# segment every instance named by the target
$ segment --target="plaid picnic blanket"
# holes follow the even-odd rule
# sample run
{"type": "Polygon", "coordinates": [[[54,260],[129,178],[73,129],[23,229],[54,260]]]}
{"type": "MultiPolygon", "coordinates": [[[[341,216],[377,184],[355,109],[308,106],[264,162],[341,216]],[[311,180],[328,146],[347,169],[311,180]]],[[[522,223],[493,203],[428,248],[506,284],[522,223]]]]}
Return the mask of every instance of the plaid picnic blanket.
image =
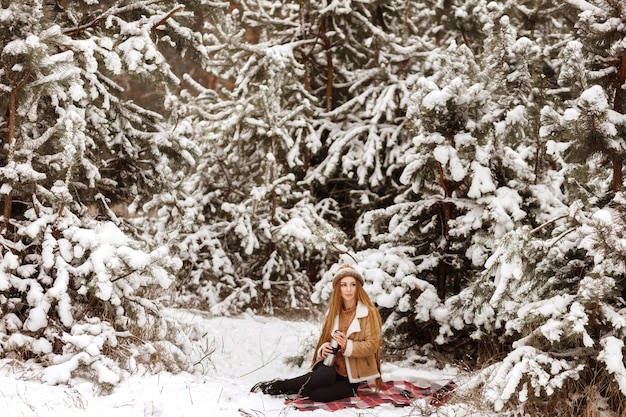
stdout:
{"type": "Polygon", "coordinates": [[[286,400],[285,404],[293,406],[302,411],[321,409],[330,411],[334,411],[346,408],[358,408],[362,409],[375,407],[384,404],[392,404],[397,407],[408,406],[416,399],[430,398],[430,404],[434,406],[438,406],[446,402],[449,398],[457,385],[451,381],[442,386],[437,385],[433,385],[429,387],[419,387],[407,381],[387,381],[381,390],[376,393],[374,383],[360,385],[357,391],[357,396],[338,400],[326,403],[313,401],[307,398],[298,398],[294,400],[286,400]]]}

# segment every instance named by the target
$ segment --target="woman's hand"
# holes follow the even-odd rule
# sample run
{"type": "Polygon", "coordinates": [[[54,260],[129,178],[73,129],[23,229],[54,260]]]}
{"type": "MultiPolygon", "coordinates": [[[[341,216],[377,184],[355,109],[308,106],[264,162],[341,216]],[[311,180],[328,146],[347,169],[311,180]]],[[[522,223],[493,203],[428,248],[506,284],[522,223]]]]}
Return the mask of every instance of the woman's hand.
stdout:
{"type": "Polygon", "coordinates": [[[329,342],[324,342],[326,343],[322,344],[321,352],[321,356],[322,358],[326,358],[328,355],[332,353],[332,348],[329,342]]]}
{"type": "Polygon", "coordinates": [[[336,330],[333,334],[333,338],[337,341],[339,346],[344,352],[347,344],[347,338],[343,332],[336,330]]]}

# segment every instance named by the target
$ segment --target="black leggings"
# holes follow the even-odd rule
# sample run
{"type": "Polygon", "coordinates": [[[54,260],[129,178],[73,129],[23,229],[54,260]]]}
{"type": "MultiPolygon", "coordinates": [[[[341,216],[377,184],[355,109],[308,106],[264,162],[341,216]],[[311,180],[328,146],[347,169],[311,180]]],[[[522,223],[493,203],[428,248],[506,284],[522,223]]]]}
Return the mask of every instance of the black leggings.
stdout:
{"type": "Polygon", "coordinates": [[[314,401],[323,402],[330,402],[335,400],[354,396],[357,388],[359,384],[350,384],[348,378],[337,374],[334,368],[323,365],[320,361],[309,373],[294,378],[285,380],[280,382],[281,391],[286,394],[295,394],[297,393],[314,401]]]}

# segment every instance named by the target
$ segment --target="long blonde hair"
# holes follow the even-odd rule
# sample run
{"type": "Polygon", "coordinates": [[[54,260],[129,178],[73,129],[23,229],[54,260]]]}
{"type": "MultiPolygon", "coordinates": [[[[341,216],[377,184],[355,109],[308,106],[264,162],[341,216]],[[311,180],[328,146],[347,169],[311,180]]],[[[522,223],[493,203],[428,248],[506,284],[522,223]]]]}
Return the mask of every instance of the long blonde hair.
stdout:
{"type": "MultiPolygon", "coordinates": [[[[339,281],[333,288],[333,292],[329,301],[329,306],[325,317],[320,336],[317,343],[313,356],[312,366],[316,364],[322,358],[318,356],[318,352],[323,343],[331,341],[334,322],[335,317],[339,314],[343,304],[341,294],[339,281]]],[[[379,312],[364,289],[359,280],[355,279],[357,284],[356,289],[356,296],[357,300],[367,307],[369,316],[370,316],[375,327],[375,331],[381,338],[378,348],[375,354],[378,372],[381,375],[380,361],[382,338],[382,320],[379,312]]],[[[376,386],[379,391],[382,387],[382,377],[376,378],[376,386]]]]}

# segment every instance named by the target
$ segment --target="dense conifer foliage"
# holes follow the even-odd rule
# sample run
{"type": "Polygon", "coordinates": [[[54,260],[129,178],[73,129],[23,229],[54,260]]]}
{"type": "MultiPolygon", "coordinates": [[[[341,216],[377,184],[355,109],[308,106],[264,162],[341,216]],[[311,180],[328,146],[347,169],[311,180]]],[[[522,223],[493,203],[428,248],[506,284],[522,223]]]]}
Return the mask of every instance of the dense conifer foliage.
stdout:
{"type": "Polygon", "coordinates": [[[194,370],[188,355],[199,337],[158,314],[162,303],[200,307],[214,314],[316,312],[329,295],[332,270],[340,262],[353,263],[364,275],[368,292],[382,311],[390,351],[417,345],[440,351],[452,361],[462,359],[475,371],[471,383],[492,408],[548,415],[582,415],[594,406],[619,416],[625,412],[626,374],[623,356],[626,333],[623,162],[626,151],[626,84],[625,15],[620,4],[596,0],[460,1],[169,1],[0,1],[0,169],[2,205],[0,276],[0,354],[50,363],[49,382],[65,382],[77,374],[91,374],[103,384],[116,384],[130,365],[158,357],[172,369],[194,370]]]}
{"type": "Polygon", "coordinates": [[[74,374],[91,375],[104,385],[118,383],[121,369],[139,358],[146,360],[159,350],[173,358],[170,362],[174,370],[191,368],[183,352],[189,346],[174,322],[159,317],[157,305],[142,293],[150,287],[169,288],[183,262],[171,252],[169,243],[141,239],[139,231],[119,216],[128,205],[143,203],[185,175],[182,167],[192,164],[199,148],[185,136],[185,126],[171,126],[162,115],[130,101],[123,84],[135,78],[146,82],[149,77],[156,86],[179,82],[157,43],[178,40],[180,49],[198,47],[194,33],[177,23],[177,13],[185,14],[182,7],[155,1],[124,2],[42,2],[37,0],[21,2],[4,1],[0,10],[1,32],[2,146],[0,175],[3,201],[2,256],[0,271],[0,351],[3,356],[16,356],[26,359],[35,358],[52,365],[46,379],[52,382],[65,382],[74,374]],[[137,335],[149,343],[126,354],[117,353],[137,335]]]}

